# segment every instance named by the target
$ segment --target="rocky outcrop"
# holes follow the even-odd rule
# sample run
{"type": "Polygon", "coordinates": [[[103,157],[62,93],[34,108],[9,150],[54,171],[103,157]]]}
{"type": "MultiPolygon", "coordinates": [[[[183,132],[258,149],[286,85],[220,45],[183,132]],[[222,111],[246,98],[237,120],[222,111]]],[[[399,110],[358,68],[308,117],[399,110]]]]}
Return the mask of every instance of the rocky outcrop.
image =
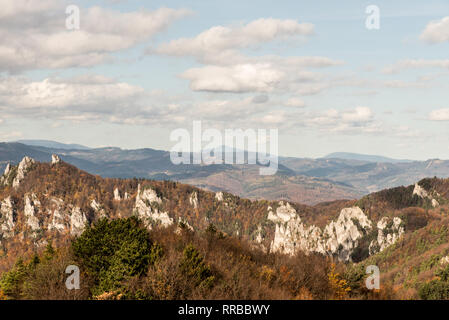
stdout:
{"type": "Polygon", "coordinates": [[[57,164],[61,162],[61,160],[59,156],[55,154],[52,155],[52,159],[51,161],[52,165],[53,165],[57,164]]]}
{"type": "Polygon", "coordinates": [[[449,264],[449,256],[443,256],[440,260],[440,262],[439,260],[440,265],[445,265],[449,264]]]}
{"type": "Polygon", "coordinates": [[[215,199],[218,201],[223,201],[223,192],[217,192],[215,195],[215,199]]]}
{"type": "Polygon", "coordinates": [[[393,244],[405,233],[404,225],[399,217],[395,217],[392,219],[388,217],[384,217],[378,221],[377,226],[378,231],[377,238],[370,243],[369,250],[370,255],[383,251],[384,249],[393,244]]]}
{"type": "Polygon", "coordinates": [[[434,208],[439,206],[439,202],[435,199],[423,188],[417,183],[416,182],[414,187],[413,194],[424,199],[429,199],[431,202],[431,204],[434,208]]]}
{"type": "Polygon", "coordinates": [[[26,174],[29,169],[35,162],[33,159],[26,156],[22,160],[19,164],[17,168],[17,172],[15,177],[12,183],[13,188],[18,188],[20,184],[20,183],[24,178],[26,174]]]}
{"type": "Polygon", "coordinates": [[[163,226],[169,226],[174,223],[173,218],[169,217],[168,212],[163,212],[159,209],[162,203],[162,200],[153,189],[149,188],[142,190],[139,183],[136,199],[134,211],[139,218],[142,219],[146,226],[150,228],[154,224],[160,224],[163,226]]]}
{"type": "Polygon", "coordinates": [[[314,225],[308,226],[304,224],[294,208],[288,203],[284,204],[281,200],[275,214],[269,206],[268,220],[275,222],[275,235],[271,245],[272,252],[282,252],[288,254],[293,254],[300,250],[307,253],[316,252],[332,256],[336,256],[339,260],[346,261],[350,261],[353,250],[358,246],[358,242],[371,228],[372,223],[359,207],[346,208],[342,209],[339,216],[336,221],[332,221],[322,229],[314,225]]]}
{"type": "Polygon", "coordinates": [[[25,195],[25,199],[24,214],[26,218],[26,225],[33,231],[37,231],[41,229],[40,221],[39,221],[38,217],[36,217],[37,210],[41,208],[41,204],[36,195],[36,194],[32,193],[31,198],[29,195],[25,195]]]}
{"type": "Polygon", "coordinates": [[[93,199],[90,204],[90,207],[94,210],[97,215],[98,213],[99,218],[103,218],[107,217],[106,211],[104,210],[103,206],[98,203],[95,199],[93,199]]]}
{"type": "Polygon", "coordinates": [[[79,207],[73,207],[71,211],[70,220],[70,234],[74,236],[78,236],[84,231],[87,221],[87,219],[85,215],[81,210],[79,207]]]}
{"type": "Polygon", "coordinates": [[[7,180],[9,176],[11,169],[11,165],[8,163],[5,169],[3,174],[0,178],[0,186],[7,184],[7,180]]]}
{"type": "Polygon", "coordinates": [[[8,238],[14,236],[14,230],[16,219],[16,214],[11,197],[9,197],[0,202],[0,231],[3,239],[4,238],[8,238]]]}
{"type": "Polygon", "coordinates": [[[117,201],[121,201],[121,196],[119,191],[118,188],[115,188],[114,191],[114,200],[117,201]]]}
{"type": "Polygon", "coordinates": [[[194,228],[189,224],[187,220],[181,217],[179,217],[178,220],[178,226],[175,232],[178,234],[180,234],[182,230],[182,229],[186,229],[193,232],[194,230],[194,228]]]}
{"type": "Polygon", "coordinates": [[[51,220],[48,224],[47,229],[51,231],[51,230],[55,230],[59,232],[64,232],[67,228],[65,220],[62,214],[63,207],[64,203],[62,199],[55,198],[51,198],[50,201],[49,215],[51,216],[51,220]]]}
{"type": "Polygon", "coordinates": [[[198,207],[198,196],[197,192],[193,192],[190,197],[189,199],[190,205],[192,205],[196,210],[198,207]]]}

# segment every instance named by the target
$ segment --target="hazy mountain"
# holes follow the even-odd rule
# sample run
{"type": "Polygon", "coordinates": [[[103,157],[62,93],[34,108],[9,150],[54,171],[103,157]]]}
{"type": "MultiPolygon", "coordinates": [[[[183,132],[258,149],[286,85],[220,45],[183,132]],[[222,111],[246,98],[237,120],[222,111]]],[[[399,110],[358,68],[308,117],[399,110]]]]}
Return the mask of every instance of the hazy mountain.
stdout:
{"type": "Polygon", "coordinates": [[[0,148],[0,169],[4,168],[8,161],[17,164],[23,156],[29,155],[39,161],[50,161],[52,153],[57,154],[65,161],[93,174],[97,174],[103,177],[124,178],[131,178],[135,177],[159,180],[170,180],[184,182],[206,189],[214,191],[220,190],[230,192],[240,196],[255,199],[282,199],[311,204],[326,201],[341,199],[354,199],[364,194],[346,182],[335,182],[325,178],[311,177],[299,174],[281,163],[276,174],[272,176],[259,176],[259,165],[230,165],[226,164],[208,165],[175,165],[170,161],[170,152],[151,149],[124,150],[119,148],[103,148],[83,150],[68,150],[64,149],[29,146],[17,143],[1,143],[0,148]]]}
{"type": "Polygon", "coordinates": [[[393,187],[412,184],[426,177],[436,176],[442,178],[449,177],[449,160],[436,160],[405,162],[375,162],[364,160],[329,158],[309,159],[305,158],[283,157],[279,158],[279,170],[274,176],[259,176],[259,165],[175,165],[171,162],[169,152],[150,148],[131,150],[126,150],[112,147],[81,150],[71,150],[27,145],[16,143],[0,143],[0,169],[4,168],[7,162],[18,163],[26,154],[40,161],[50,161],[52,153],[58,154],[63,160],[91,173],[105,177],[130,178],[136,177],[159,180],[170,180],[183,182],[213,191],[221,190],[252,199],[282,199],[309,204],[340,199],[354,199],[371,192],[393,187]]]}
{"type": "Polygon", "coordinates": [[[61,149],[71,149],[86,150],[91,148],[82,145],[76,144],[68,144],[60,143],[55,141],[47,140],[18,140],[16,142],[32,146],[38,146],[50,148],[61,149]]]}
{"type": "Polygon", "coordinates": [[[412,162],[412,160],[405,160],[395,159],[387,157],[375,155],[370,155],[354,153],[340,152],[337,152],[326,155],[323,159],[337,159],[356,160],[360,161],[377,162],[398,163],[408,162],[412,162]]]}

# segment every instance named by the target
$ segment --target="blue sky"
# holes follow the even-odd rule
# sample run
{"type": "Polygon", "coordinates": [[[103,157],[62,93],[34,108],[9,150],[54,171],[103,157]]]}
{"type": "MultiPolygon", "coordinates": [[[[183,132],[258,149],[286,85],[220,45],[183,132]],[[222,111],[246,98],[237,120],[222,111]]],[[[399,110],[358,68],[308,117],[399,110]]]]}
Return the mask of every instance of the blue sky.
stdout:
{"type": "Polygon", "coordinates": [[[192,129],[192,120],[202,120],[205,126],[222,130],[229,128],[277,128],[279,132],[279,154],[288,156],[317,157],[336,151],[358,152],[410,159],[449,158],[449,56],[449,2],[445,1],[276,1],[118,1],[70,1],[80,8],[80,30],[67,30],[65,8],[69,3],[59,0],[36,1],[36,7],[27,5],[25,0],[6,0],[5,8],[0,15],[0,33],[5,39],[0,46],[0,140],[33,139],[48,139],[92,146],[116,146],[128,149],[146,147],[169,150],[174,143],[169,140],[170,132],[177,128],[192,129]],[[365,26],[367,5],[376,5],[380,10],[380,30],[368,30],[365,26]]]}

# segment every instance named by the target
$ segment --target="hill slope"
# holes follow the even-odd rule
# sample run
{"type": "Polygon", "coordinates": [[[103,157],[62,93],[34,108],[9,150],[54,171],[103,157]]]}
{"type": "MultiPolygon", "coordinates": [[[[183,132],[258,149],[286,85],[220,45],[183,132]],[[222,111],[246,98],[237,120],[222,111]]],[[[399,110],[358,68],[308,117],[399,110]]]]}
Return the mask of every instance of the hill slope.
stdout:
{"type": "MultiPolygon", "coordinates": [[[[441,259],[445,258],[448,239],[446,234],[449,188],[449,181],[435,178],[423,180],[411,186],[384,190],[366,196],[358,200],[329,202],[311,206],[281,201],[253,201],[222,192],[209,192],[191,186],[169,181],[158,181],[139,179],[116,179],[93,176],[61,161],[55,156],[52,163],[40,163],[26,157],[15,167],[9,166],[0,180],[0,233],[1,245],[0,270],[9,269],[18,256],[28,256],[41,251],[49,243],[61,248],[81,235],[87,226],[95,223],[104,217],[108,219],[121,219],[136,216],[148,230],[182,227],[197,233],[203,232],[212,226],[230,237],[268,254],[282,254],[293,256],[304,253],[327,257],[348,263],[347,280],[359,283],[360,267],[371,261],[375,261],[388,271],[390,282],[396,285],[403,294],[412,286],[411,297],[416,297],[420,285],[429,278],[429,273],[405,287],[400,275],[409,274],[389,258],[394,253],[401,257],[409,256],[406,263],[421,264],[429,257],[441,259]],[[418,244],[419,239],[426,239],[435,245],[418,244]],[[420,250],[412,251],[418,245],[420,250]]],[[[439,266],[432,261],[432,268],[439,266]]]]}

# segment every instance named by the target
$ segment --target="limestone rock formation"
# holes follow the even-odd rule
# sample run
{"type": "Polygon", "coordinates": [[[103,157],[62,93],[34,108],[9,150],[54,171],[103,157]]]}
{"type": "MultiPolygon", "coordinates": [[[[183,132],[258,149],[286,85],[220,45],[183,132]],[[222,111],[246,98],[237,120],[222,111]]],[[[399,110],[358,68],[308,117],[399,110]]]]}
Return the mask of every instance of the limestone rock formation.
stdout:
{"type": "Polygon", "coordinates": [[[403,225],[402,221],[399,217],[395,217],[392,219],[388,217],[384,217],[378,221],[377,226],[378,232],[377,239],[372,241],[369,247],[369,251],[370,255],[383,251],[384,249],[393,244],[405,233],[405,229],[403,225]]]}
{"type": "Polygon", "coordinates": [[[174,223],[173,218],[169,217],[168,212],[163,212],[159,209],[161,204],[162,204],[162,200],[152,188],[146,188],[143,192],[139,183],[138,187],[138,191],[136,197],[135,207],[134,209],[138,217],[142,219],[147,227],[151,228],[152,223],[159,223],[163,226],[169,226],[174,223]]]}
{"type": "Polygon", "coordinates": [[[3,239],[4,238],[8,238],[14,236],[14,230],[16,219],[16,214],[11,197],[7,197],[7,198],[0,202],[0,231],[3,239]]]}
{"type": "Polygon", "coordinates": [[[438,201],[431,196],[428,192],[417,183],[416,182],[414,187],[413,194],[414,195],[416,195],[424,199],[426,198],[430,200],[432,205],[434,208],[439,206],[439,205],[438,201]]]}
{"type": "Polygon", "coordinates": [[[22,160],[19,164],[18,166],[16,175],[13,181],[12,185],[14,188],[18,188],[20,184],[20,182],[24,179],[25,175],[29,169],[35,162],[33,159],[26,156],[22,160]]]}
{"type": "Polygon", "coordinates": [[[51,219],[47,226],[47,229],[51,231],[51,230],[55,230],[59,232],[63,232],[67,229],[66,223],[62,214],[62,213],[64,202],[62,199],[55,198],[51,198],[50,201],[49,216],[51,216],[51,219]]]}
{"type": "Polygon", "coordinates": [[[99,218],[103,218],[107,217],[107,215],[102,205],[98,203],[95,199],[93,199],[90,204],[90,206],[99,216],[99,218]]]}
{"type": "Polygon", "coordinates": [[[120,193],[118,189],[119,188],[115,188],[114,191],[114,200],[117,201],[121,201],[121,198],[120,193]]]}
{"type": "Polygon", "coordinates": [[[314,225],[308,226],[304,224],[294,208],[288,203],[284,204],[281,200],[275,214],[269,206],[268,220],[275,222],[275,234],[274,239],[271,244],[271,250],[275,252],[282,252],[288,254],[295,254],[299,249],[307,253],[314,252],[335,256],[342,261],[350,261],[353,250],[358,246],[358,242],[371,228],[372,223],[359,207],[346,208],[342,209],[339,216],[336,221],[332,221],[322,229],[314,225]]]}
{"type": "Polygon", "coordinates": [[[41,204],[39,200],[37,198],[36,194],[32,193],[31,198],[29,195],[25,195],[25,199],[24,214],[26,218],[26,223],[29,228],[33,231],[36,231],[41,229],[40,222],[38,218],[36,216],[36,211],[40,208],[41,204]]]}
{"type": "Polygon", "coordinates": [[[53,154],[52,157],[52,162],[51,160],[52,165],[53,165],[57,164],[61,162],[61,160],[59,156],[55,154],[53,154]]]}
{"type": "Polygon", "coordinates": [[[11,165],[8,163],[5,169],[3,174],[0,178],[0,186],[3,185],[5,185],[7,182],[7,180],[9,176],[11,169],[11,165]]]}
{"type": "Polygon", "coordinates": [[[193,192],[190,197],[189,200],[190,204],[195,208],[193,209],[197,209],[198,207],[198,196],[197,192],[193,192]]]}
{"type": "Polygon", "coordinates": [[[223,192],[217,192],[215,195],[215,199],[218,201],[223,201],[223,192]]]}
{"type": "Polygon", "coordinates": [[[78,236],[84,231],[86,223],[87,223],[87,219],[85,215],[81,210],[79,207],[73,207],[71,212],[70,219],[70,234],[76,236],[78,236]]]}

